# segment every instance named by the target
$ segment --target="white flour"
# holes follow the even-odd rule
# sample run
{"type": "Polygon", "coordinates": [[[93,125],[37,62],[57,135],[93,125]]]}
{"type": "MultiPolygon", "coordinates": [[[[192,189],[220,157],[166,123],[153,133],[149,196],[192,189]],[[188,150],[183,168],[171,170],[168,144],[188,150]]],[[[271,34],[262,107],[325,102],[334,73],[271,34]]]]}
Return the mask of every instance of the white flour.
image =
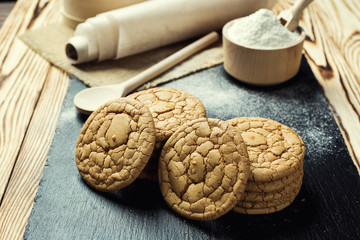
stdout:
{"type": "Polygon", "coordinates": [[[246,17],[241,18],[235,21],[233,25],[228,29],[228,35],[231,40],[236,43],[243,46],[247,47],[265,49],[273,49],[285,47],[290,45],[299,39],[299,32],[291,32],[286,28],[284,27],[273,13],[272,11],[265,9],[261,9],[256,12],[246,17]]]}

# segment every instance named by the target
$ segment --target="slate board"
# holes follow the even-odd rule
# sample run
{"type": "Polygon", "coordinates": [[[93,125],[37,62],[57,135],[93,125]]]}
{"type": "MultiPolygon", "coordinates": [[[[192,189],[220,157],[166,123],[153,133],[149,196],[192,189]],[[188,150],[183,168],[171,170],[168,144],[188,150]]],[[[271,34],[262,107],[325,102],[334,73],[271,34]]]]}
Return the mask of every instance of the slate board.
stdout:
{"type": "Polygon", "coordinates": [[[293,79],[284,84],[273,87],[254,87],[243,84],[235,80],[225,72],[222,65],[161,85],[184,90],[198,97],[204,103],[208,117],[226,120],[238,116],[258,116],[275,120],[292,127],[303,139],[308,149],[304,161],[304,180],[300,193],[292,205],[281,212],[268,215],[249,216],[231,212],[216,220],[205,222],[184,219],[169,209],[162,199],[157,183],[138,180],[128,187],[113,193],[101,193],[93,190],[84,183],[78,173],[74,158],[75,147],[78,135],[86,117],[76,112],[72,103],[74,95],[85,87],[79,80],[72,79],[62,110],[53,142],[25,234],[25,239],[200,239],[360,239],[360,179],[350,157],[339,130],[331,114],[321,88],[316,81],[304,58],[299,74],[293,79]]]}

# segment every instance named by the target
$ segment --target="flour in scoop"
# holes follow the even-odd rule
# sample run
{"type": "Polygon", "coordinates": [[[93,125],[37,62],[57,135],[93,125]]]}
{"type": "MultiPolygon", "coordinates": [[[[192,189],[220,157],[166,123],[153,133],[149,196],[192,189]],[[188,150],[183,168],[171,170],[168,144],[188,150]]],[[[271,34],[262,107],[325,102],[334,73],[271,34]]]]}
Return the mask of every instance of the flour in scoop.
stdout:
{"type": "Polygon", "coordinates": [[[241,18],[234,21],[233,25],[228,29],[228,35],[230,39],[235,43],[246,47],[264,49],[273,49],[282,48],[291,45],[298,40],[300,35],[297,31],[292,32],[283,26],[277,18],[272,11],[265,9],[261,9],[256,12],[246,17],[241,18]]]}

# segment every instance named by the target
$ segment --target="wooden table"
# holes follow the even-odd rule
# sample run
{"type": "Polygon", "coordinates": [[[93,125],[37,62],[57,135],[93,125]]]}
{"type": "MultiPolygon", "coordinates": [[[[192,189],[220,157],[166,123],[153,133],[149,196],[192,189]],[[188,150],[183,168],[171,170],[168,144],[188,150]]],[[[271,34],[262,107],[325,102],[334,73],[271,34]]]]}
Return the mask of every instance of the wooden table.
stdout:
{"type": "Polygon", "coordinates": [[[1,27],[4,21],[7,17],[14,6],[16,4],[13,2],[1,2],[0,5],[0,25],[1,27]]]}
{"type": "MultiPolygon", "coordinates": [[[[69,75],[53,66],[36,54],[16,37],[28,29],[34,28],[60,20],[61,0],[19,0],[4,23],[0,31],[0,106],[0,239],[18,239],[22,238],[33,204],[49,149],[54,135],[59,112],[69,84],[69,75]]],[[[304,13],[301,23],[308,35],[304,48],[304,53],[313,72],[323,89],[334,117],[341,131],[355,165],[359,170],[360,154],[360,20],[358,13],[360,9],[360,3],[356,0],[316,0],[304,13]]],[[[279,0],[276,11],[289,7],[293,1],[285,0],[279,0]]]]}

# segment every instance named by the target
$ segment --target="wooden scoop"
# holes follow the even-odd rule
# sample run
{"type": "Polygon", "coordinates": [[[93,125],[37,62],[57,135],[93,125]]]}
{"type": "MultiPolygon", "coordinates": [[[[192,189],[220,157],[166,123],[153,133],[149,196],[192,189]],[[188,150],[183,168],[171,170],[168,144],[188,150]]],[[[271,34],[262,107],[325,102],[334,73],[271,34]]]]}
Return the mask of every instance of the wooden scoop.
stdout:
{"type": "Polygon", "coordinates": [[[302,12],[313,0],[298,0],[292,7],[288,9],[281,12],[278,16],[278,18],[283,25],[290,31],[294,31],[298,26],[298,25],[302,12]]]}
{"type": "Polygon", "coordinates": [[[77,93],[74,99],[74,104],[78,111],[88,115],[109,100],[126,96],[128,93],[150,80],[169,69],[193,54],[215,42],[220,38],[217,32],[212,32],[173,54],[156,64],[132,78],[120,84],[109,85],[97,87],[88,88],[77,93]]]}

